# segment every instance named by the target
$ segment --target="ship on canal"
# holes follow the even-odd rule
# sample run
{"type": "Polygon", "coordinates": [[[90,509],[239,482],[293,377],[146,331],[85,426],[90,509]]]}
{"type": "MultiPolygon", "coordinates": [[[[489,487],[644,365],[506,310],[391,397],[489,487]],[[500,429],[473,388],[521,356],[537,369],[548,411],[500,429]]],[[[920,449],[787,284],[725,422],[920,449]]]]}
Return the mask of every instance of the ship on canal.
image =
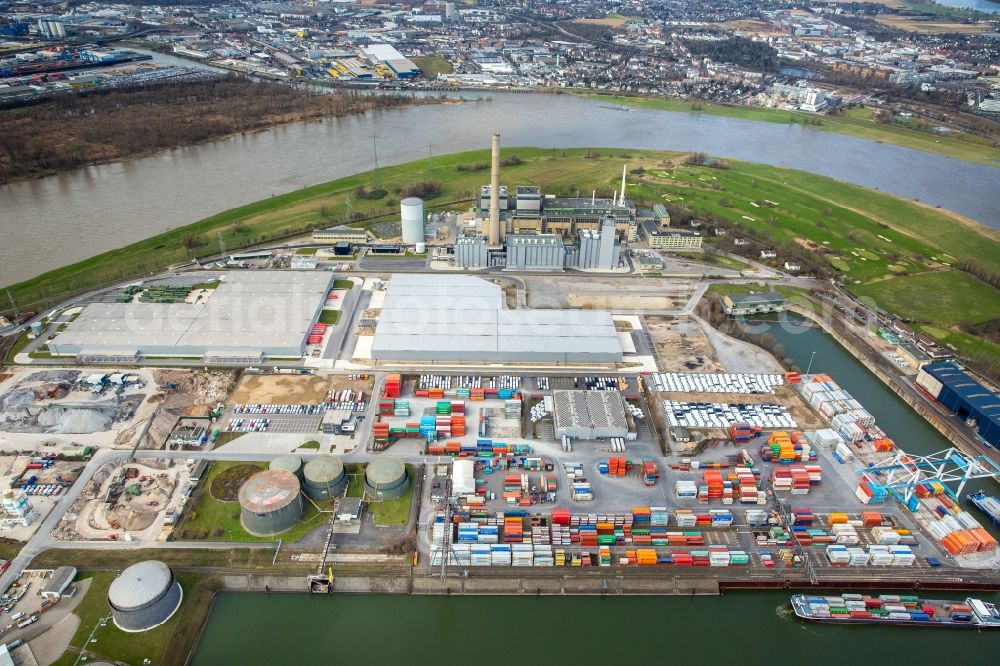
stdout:
{"type": "Polygon", "coordinates": [[[984,514],[991,520],[994,525],[1000,526],[1000,500],[991,496],[987,496],[984,492],[980,491],[969,496],[969,500],[984,514]]]}
{"type": "Polygon", "coordinates": [[[791,596],[791,604],[795,615],[802,619],[821,623],[871,625],[875,624],[971,628],[1000,628],[1000,613],[994,604],[970,597],[961,602],[920,598],[906,595],[883,595],[876,597],[859,594],[844,594],[837,596],[828,596],[799,594],[791,596]]]}

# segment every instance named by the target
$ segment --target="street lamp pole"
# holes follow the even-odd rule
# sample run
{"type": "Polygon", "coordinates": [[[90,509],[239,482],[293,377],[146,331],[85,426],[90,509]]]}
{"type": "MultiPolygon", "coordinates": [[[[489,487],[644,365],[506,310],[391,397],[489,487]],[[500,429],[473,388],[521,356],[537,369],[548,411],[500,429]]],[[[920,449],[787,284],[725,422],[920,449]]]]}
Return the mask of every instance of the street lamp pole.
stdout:
{"type": "Polygon", "coordinates": [[[811,354],[809,363],[808,364],[805,375],[806,374],[810,374],[811,369],[813,362],[814,359],[817,352],[813,351],[811,354]]]}

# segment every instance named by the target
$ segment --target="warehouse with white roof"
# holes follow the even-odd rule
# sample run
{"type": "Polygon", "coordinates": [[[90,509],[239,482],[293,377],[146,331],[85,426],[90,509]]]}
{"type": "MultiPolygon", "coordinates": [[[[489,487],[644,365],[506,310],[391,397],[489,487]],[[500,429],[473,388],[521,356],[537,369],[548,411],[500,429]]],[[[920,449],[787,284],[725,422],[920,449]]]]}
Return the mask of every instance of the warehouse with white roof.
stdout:
{"type": "Polygon", "coordinates": [[[499,286],[473,276],[460,275],[396,274],[390,281],[378,321],[371,349],[371,357],[378,360],[489,362],[525,362],[603,364],[621,362],[623,355],[622,346],[610,314],[603,311],[506,309],[503,291],[499,286]]]}
{"type": "Polygon", "coordinates": [[[229,273],[207,299],[198,303],[95,303],[86,306],[77,318],[49,343],[50,353],[61,356],[74,356],[81,362],[139,360],[144,356],[197,357],[207,362],[257,363],[266,358],[297,358],[303,355],[307,336],[318,317],[333,278],[328,271],[237,271],[229,273]]]}

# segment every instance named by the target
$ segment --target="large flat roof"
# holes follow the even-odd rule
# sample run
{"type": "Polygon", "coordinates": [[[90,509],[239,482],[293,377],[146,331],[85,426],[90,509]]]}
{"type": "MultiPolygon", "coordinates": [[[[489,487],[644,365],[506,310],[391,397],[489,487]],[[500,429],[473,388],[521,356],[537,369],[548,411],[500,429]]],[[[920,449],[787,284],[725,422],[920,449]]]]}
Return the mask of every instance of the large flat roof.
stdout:
{"type": "MultiPolygon", "coordinates": [[[[54,353],[60,354],[119,349],[136,349],[140,354],[177,355],[203,354],[209,351],[246,352],[296,355],[301,353],[301,347],[332,280],[331,273],[316,271],[240,271],[229,273],[204,303],[197,304],[135,303],[93,304],[86,306],[74,321],[49,344],[54,353]]],[[[192,275],[192,284],[198,280],[192,275]]]]}
{"type": "Polygon", "coordinates": [[[390,280],[372,346],[372,358],[392,360],[529,361],[608,363],[621,361],[623,351],[610,313],[600,311],[505,309],[504,295],[500,287],[477,277],[462,275],[396,274],[390,280]]]}

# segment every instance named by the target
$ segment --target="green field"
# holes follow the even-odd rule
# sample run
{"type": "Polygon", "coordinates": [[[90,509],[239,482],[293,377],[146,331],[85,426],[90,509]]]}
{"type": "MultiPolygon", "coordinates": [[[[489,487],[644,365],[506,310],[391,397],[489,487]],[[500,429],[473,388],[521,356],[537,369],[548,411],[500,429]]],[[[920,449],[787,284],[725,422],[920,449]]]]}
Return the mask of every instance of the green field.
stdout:
{"type": "MultiPolygon", "coordinates": [[[[214,462],[211,467],[198,495],[187,509],[183,520],[173,532],[177,540],[200,540],[250,542],[276,542],[279,538],[285,543],[291,544],[300,539],[312,530],[325,524],[329,514],[321,512],[314,503],[304,498],[304,507],[303,514],[298,524],[284,533],[267,537],[260,537],[249,534],[242,526],[240,518],[240,508],[237,501],[221,501],[212,494],[212,482],[228,469],[246,465],[255,465],[265,470],[268,464],[261,462],[254,463],[238,462],[214,462]]],[[[326,502],[320,508],[329,508],[326,502]]]]}
{"type": "Polygon", "coordinates": [[[321,323],[329,325],[335,325],[339,322],[341,311],[339,310],[333,310],[323,309],[318,320],[321,323]]]}
{"type": "Polygon", "coordinates": [[[936,328],[956,326],[965,322],[976,324],[1000,317],[1000,294],[988,285],[968,275],[954,271],[939,271],[901,277],[893,277],[878,281],[854,286],[851,290],[859,296],[870,298],[876,305],[907,319],[930,324],[936,328]]]}
{"type": "Polygon", "coordinates": [[[93,632],[93,640],[85,646],[91,659],[79,662],[95,661],[99,658],[137,665],[148,659],[154,664],[169,663],[184,663],[194,643],[209,608],[213,591],[210,584],[201,580],[198,574],[190,573],[176,574],[184,593],[182,605],[175,615],[163,625],[139,634],[121,631],[110,621],[94,630],[99,621],[109,615],[110,609],[107,599],[107,591],[117,574],[110,572],[82,572],[76,580],[91,578],[91,583],[86,595],[73,612],[82,620],[70,643],[70,648],[55,662],[56,666],[68,666],[78,663],[79,652],[93,632]]]}
{"type": "Polygon", "coordinates": [[[425,78],[432,79],[436,79],[439,74],[448,74],[454,71],[453,67],[447,60],[440,56],[428,56],[424,57],[415,57],[411,58],[412,62],[421,70],[425,78]]]}
{"type": "Polygon", "coordinates": [[[649,109],[682,112],[692,112],[757,121],[786,124],[799,123],[815,130],[833,132],[935,153],[982,164],[1000,165],[1000,137],[988,138],[958,132],[939,134],[912,128],[902,124],[880,124],[873,121],[874,109],[858,108],[846,110],[843,115],[833,116],[768,108],[728,106],[699,101],[637,97],[588,92],[575,94],[612,103],[649,109]]]}

